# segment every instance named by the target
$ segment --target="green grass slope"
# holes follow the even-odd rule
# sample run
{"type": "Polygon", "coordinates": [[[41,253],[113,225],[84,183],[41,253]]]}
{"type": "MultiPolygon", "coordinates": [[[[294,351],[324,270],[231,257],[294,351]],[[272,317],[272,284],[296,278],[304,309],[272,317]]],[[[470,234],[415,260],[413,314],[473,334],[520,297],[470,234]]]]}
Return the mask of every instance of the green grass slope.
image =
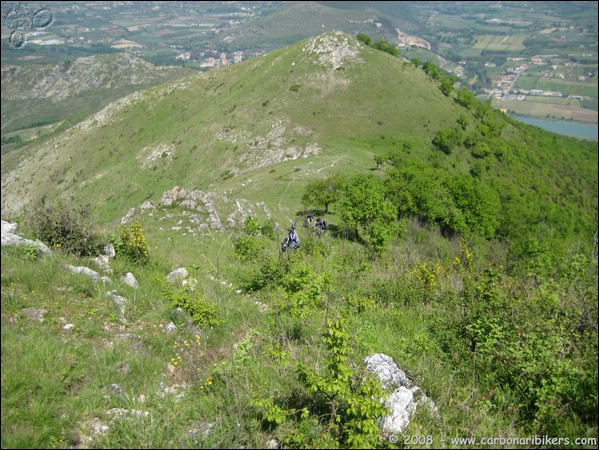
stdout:
{"type": "MultiPolygon", "coordinates": [[[[42,143],[2,157],[2,211],[13,212],[53,191],[62,198],[88,202],[99,208],[103,217],[110,220],[147,198],[155,199],[175,185],[204,188],[214,183],[220,185],[224,173],[242,174],[258,168],[296,159],[296,166],[311,164],[314,158],[303,158],[314,154],[318,160],[339,156],[338,163],[347,166],[376,140],[412,139],[419,146],[427,147],[437,129],[452,124],[461,108],[443,97],[438,88],[420,71],[386,54],[363,46],[346,34],[328,34],[252,60],[135,94],[117,102],[75,127],[42,143]]],[[[266,185],[263,201],[268,201],[266,185]]]]}
{"type": "Polygon", "coordinates": [[[58,123],[68,118],[82,118],[101,109],[113,101],[132,92],[194,74],[194,70],[178,67],[162,67],[156,66],[138,57],[124,53],[76,58],[62,63],[40,64],[2,65],[2,135],[19,130],[24,130],[42,124],[58,123]]]}

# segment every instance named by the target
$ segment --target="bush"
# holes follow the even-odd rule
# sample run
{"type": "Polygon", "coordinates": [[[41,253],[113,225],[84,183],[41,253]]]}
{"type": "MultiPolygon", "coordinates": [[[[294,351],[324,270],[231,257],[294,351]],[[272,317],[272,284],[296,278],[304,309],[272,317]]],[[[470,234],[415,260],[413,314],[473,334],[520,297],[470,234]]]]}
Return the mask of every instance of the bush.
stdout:
{"type": "Polygon", "coordinates": [[[233,240],[234,250],[234,254],[237,259],[243,262],[255,261],[259,258],[261,246],[256,237],[243,235],[238,237],[233,240]]]}
{"type": "Polygon", "coordinates": [[[86,256],[96,256],[100,254],[104,246],[104,238],[90,222],[89,208],[69,209],[62,205],[54,206],[48,206],[43,199],[41,205],[34,210],[29,220],[30,225],[38,239],[55,249],[59,248],[66,252],[79,257],[86,256]]]}
{"type": "Polygon", "coordinates": [[[128,227],[124,226],[120,227],[120,237],[110,236],[111,243],[114,245],[116,254],[124,256],[131,261],[135,263],[147,263],[149,257],[146,240],[141,227],[138,222],[136,222],[128,227]]]}
{"type": "Polygon", "coordinates": [[[217,306],[205,300],[195,289],[188,286],[184,286],[177,288],[162,280],[155,280],[159,286],[162,294],[171,304],[175,308],[180,308],[187,312],[195,325],[201,327],[218,325],[221,321],[217,319],[217,306]]]}

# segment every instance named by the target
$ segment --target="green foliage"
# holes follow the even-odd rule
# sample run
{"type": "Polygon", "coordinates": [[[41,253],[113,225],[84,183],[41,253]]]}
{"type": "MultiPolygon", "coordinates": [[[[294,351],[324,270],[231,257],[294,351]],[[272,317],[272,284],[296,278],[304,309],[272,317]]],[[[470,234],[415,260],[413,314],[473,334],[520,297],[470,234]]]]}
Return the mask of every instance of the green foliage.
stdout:
{"type": "Polygon", "coordinates": [[[116,254],[124,257],[130,261],[137,264],[146,264],[149,260],[149,256],[147,244],[145,236],[139,223],[137,221],[128,226],[124,225],[120,225],[120,232],[118,236],[112,235],[109,238],[115,249],[116,254]]]}
{"type": "Polygon", "coordinates": [[[453,129],[442,129],[438,131],[432,139],[432,143],[437,149],[441,150],[444,154],[450,155],[453,149],[457,146],[462,145],[463,141],[462,131],[458,127],[453,129]]]}
{"type": "Polygon", "coordinates": [[[435,316],[430,326],[448,353],[454,352],[454,359],[459,355],[469,360],[480,384],[496,407],[501,408],[511,405],[517,413],[517,421],[532,433],[562,434],[566,431],[564,424],[579,414],[596,417],[596,413],[589,413],[596,408],[596,387],[590,388],[597,378],[597,371],[589,368],[596,365],[596,345],[593,350],[584,343],[597,337],[595,324],[582,325],[584,313],[597,298],[595,281],[591,281],[596,274],[596,264],[583,257],[577,257],[567,265],[574,268],[563,273],[577,274],[571,280],[567,276],[560,281],[546,282],[531,291],[529,286],[516,285],[503,271],[503,267],[488,269],[478,273],[471,264],[474,255],[466,249],[452,265],[463,274],[463,290],[457,295],[441,296],[441,314],[435,316]],[[582,290],[589,293],[589,302],[582,300],[585,294],[573,303],[571,283],[575,278],[582,290]],[[595,292],[591,294],[585,289],[592,284],[595,292]]]}
{"type": "Polygon", "coordinates": [[[310,266],[304,263],[301,263],[290,268],[281,281],[281,286],[285,293],[285,297],[283,301],[276,304],[276,311],[288,313],[290,316],[302,318],[307,317],[323,307],[323,302],[322,295],[330,289],[331,281],[331,276],[329,272],[324,272],[317,275],[310,266]]]}
{"type": "Polygon", "coordinates": [[[30,216],[29,221],[31,227],[38,238],[52,248],[61,250],[67,253],[79,256],[96,256],[100,254],[104,246],[103,237],[92,223],[88,208],[68,209],[62,205],[54,206],[47,205],[43,199],[30,216]]]}
{"type": "Polygon", "coordinates": [[[245,262],[256,261],[260,256],[260,251],[262,247],[260,243],[256,237],[243,235],[237,237],[233,239],[234,253],[235,257],[240,261],[245,262]]]}
{"type": "Polygon", "coordinates": [[[359,41],[366,45],[376,49],[390,54],[397,57],[399,56],[399,53],[397,47],[385,40],[380,39],[374,42],[373,43],[371,37],[363,33],[357,33],[356,37],[359,41]]]}
{"type": "Polygon", "coordinates": [[[397,47],[387,41],[383,40],[376,40],[372,45],[372,47],[376,49],[390,54],[393,56],[398,57],[399,55],[397,47]]]}
{"type": "Polygon", "coordinates": [[[386,155],[378,154],[374,156],[374,160],[376,164],[376,168],[378,169],[390,158],[386,155]]]}
{"type": "Polygon", "coordinates": [[[374,254],[379,254],[385,250],[389,244],[392,237],[397,234],[397,207],[386,198],[386,191],[382,182],[378,179],[371,176],[359,175],[347,181],[341,203],[340,219],[342,228],[346,234],[355,236],[363,241],[374,254]]]}
{"type": "Polygon", "coordinates": [[[320,447],[329,448],[375,448],[380,446],[382,436],[378,427],[378,420],[389,412],[380,400],[384,396],[379,381],[363,369],[355,369],[351,363],[353,354],[347,322],[343,319],[329,319],[322,337],[327,353],[326,367],[323,371],[306,367],[303,363],[297,364],[295,371],[307,397],[301,397],[290,403],[263,393],[253,396],[252,403],[261,419],[269,428],[278,427],[291,431],[286,434],[285,445],[292,448],[320,447]]]}
{"type": "Polygon", "coordinates": [[[474,94],[471,90],[464,86],[457,91],[457,95],[455,101],[462,106],[468,109],[472,109],[478,101],[474,94]]]}
{"type": "Polygon", "coordinates": [[[368,46],[370,46],[372,41],[370,36],[367,35],[363,33],[358,33],[356,36],[357,39],[364,44],[368,46]]]}
{"type": "Polygon", "coordinates": [[[233,238],[234,256],[240,261],[245,262],[256,261],[260,256],[260,252],[264,246],[260,236],[263,232],[271,234],[275,232],[267,227],[261,227],[256,218],[252,216],[246,217],[242,235],[239,235],[233,238]]]}
{"type": "Polygon", "coordinates": [[[465,131],[469,124],[470,123],[468,117],[464,114],[460,114],[460,115],[457,120],[458,124],[460,125],[461,129],[465,131]]]}
{"type": "Polygon", "coordinates": [[[460,217],[454,216],[445,223],[455,232],[472,233],[480,236],[489,237],[493,237],[499,225],[500,203],[499,197],[495,191],[469,176],[460,176],[448,177],[445,182],[446,186],[460,217]]]}
{"type": "Polygon", "coordinates": [[[306,205],[323,206],[325,215],[329,212],[329,205],[338,201],[345,182],[344,177],[337,175],[321,180],[313,180],[308,183],[304,194],[302,200],[306,205]]]}
{"type": "Polygon", "coordinates": [[[423,70],[431,79],[436,80],[440,80],[441,78],[441,73],[439,69],[435,64],[430,61],[428,61],[423,64],[422,68],[423,70]]]}
{"type": "Polygon", "coordinates": [[[208,327],[220,324],[220,321],[217,317],[217,306],[205,300],[195,287],[190,284],[181,286],[172,285],[160,278],[154,280],[159,287],[163,297],[169,301],[173,308],[180,308],[189,314],[194,324],[200,327],[208,327]]]}
{"type": "Polygon", "coordinates": [[[285,275],[289,269],[291,264],[290,260],[285,258],[280,258],[270,255],[266,255],[260,267],[246,279],[241,282],[245,290],[249,292],[257,291],[269,287],[276,287],[282,285],[285,275]]]}
{"type": "Polygon", "coordinates": [[[24,256],[24,258],[30,261],[36,261],[39,257],[39,250],[36,246],[32,244],[27,244],[29,245],[20,246],[24,256]]]}
{"type": "Polygon", "coordinates": [[[260,227],[260,233],[265,237],[270,239],[274,239],[275,235],[275,226],[273,222],[273,220],[265,220],[263,224],[260,227]]]}
{"type": "Polygon", "coordinates": [[[453,92],[456,79],[454,76],[446,75],[440,80],[440,88],[442,92],[445,96],[449,96],[451,92],[453,92]]]}
{"type": "Polygon", "coordinates": [[[244,229],[245,233],[250,236],[255,236],[259,234],[261,230],[260,231],[260,227],[256,218],[252,216],[248,216],[245,218],[244,229]]]}
{"type": "Polygon", "coordinates": [[[325,412],[320,417],[328,432],[341,448],[373,448],[379,446],[381,438],[377,420],[389,412],[380,401],[383,396],[379,381],[375,379],[364,371],[354,370],[350,362],[351,352],[350,337],[345,320],[328,318],[327,327],[323,337],[329,355],[325,374],[321,375],[317,371],[299,366],[298,371],[301,381],[314,396],[314,410],[325,412]]]}
{"type": "Polygon", "coordinates": [[[399,206],[398,211],[400,216],[417,216],[429,223],[436,223],[445,231],[449,233],[473,234],[486,237],[493,237],[500,224],[499,216],[501,205],[499,196],[493,189],[482,182],[468,175],[462,175],[450,176],[442,170],[424,166],[391,170],[387,182],[387,188],[399,206]]]}

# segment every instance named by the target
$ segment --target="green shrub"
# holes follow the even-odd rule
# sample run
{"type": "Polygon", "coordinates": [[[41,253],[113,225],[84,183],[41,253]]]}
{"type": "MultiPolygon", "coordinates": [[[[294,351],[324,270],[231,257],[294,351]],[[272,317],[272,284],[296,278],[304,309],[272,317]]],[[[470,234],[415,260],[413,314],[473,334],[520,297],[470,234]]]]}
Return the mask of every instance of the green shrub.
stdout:
{"type": "Polygon", "coordinates": [[[133,262],[144,264],[148,262],[149,256],[146,239],[140,225],[137,221],[128,227],[124,225],[120,227],[120,234],[118,237],[114,236],[110,236],[110,240],[114,247],[117,255],[121,255],[133,262]]]}
{"type": "Polygon", "coordinates": [[[262,264],[259,269],[242,282],[244,289],[249,292],[257,291],[265,288],[269,286],[272,287],[281,286],[286,274],[290,267],[290,261],[285,258],[280,258],[272,256],[266,256],[262,264]]]}
{"type": "Polygon", "coordinates": [[[217,306],[206,301],[195,288],[188,286],[176,287],[160,279],[155,280],[159,286],[162,294],[169,301],[174,308],[180,307],[190,315],[193,322],[196,326],[211,326],[216,325],[220,322],[217,319],[217,306]]]}
{"type": "Polygon", "coordinates": [[[41,204],[35,208],[28,221],[37,238],[51,247],[79,257],[86,256],[96,256],[100,254],[104,246],[104,238],[101,234],[92,224],[90,219],[89,208],[69,209],[62,205],[54,206],[47,205],[43,199],[41,204]]]}
{"type": "Polygon", "coordinates": [[[379,381],[364,369],[355,369],[351,362],[353,351],[350,334],[345,319],[329,319],[322,337],[327,351],[327,360],[322,363],[323,368],[309,368],[300,363],[296,368],[297,377],[305,389],[290,399],[274,398],[263,393],[254,396],[252,403],[264,425],[270,429],[278,427],[285,431],[284,443],[286,447],[295,448],[376,448],[381,446],[382,435],[378,426],[378,420],[390,412],[379,400],[384,396],[379,381]]]}
{"type": "Polygon", "coordinates": [[[256,238],[252,236],[247,236],[243,235],[238,237],[233,240],[234,250],[234,254],[237,259],[243,262],[247,262],[254,261],[258,260],[261,247],[260,244],[256,238]]]}

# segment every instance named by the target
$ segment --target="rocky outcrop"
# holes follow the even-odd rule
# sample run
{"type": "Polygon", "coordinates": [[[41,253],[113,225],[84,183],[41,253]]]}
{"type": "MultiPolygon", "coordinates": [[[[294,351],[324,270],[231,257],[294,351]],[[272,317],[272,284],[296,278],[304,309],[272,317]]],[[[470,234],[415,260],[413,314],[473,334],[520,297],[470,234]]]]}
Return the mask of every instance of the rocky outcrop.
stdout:
{"type": "Polygon", "coordinates": [[[1,245],[4,246],[14,245],[23,246],[32,246],[36,248],[39,253],[50,255],[52,252],[44,243],[23,238],[16,233],[19,224],[7,222],[3,220],[1,222],[1,245]]]}
{"type": "Polygon", "coordinates": [[[397,435],[407,428],[417,409],[422,406],[426,405],[434,415],[438,414],[437,407],[425,394],[420,387],[416,386],[408,375],[402,370],[397,365],[390,356],[383,354],[373,354],[365,359],[364,363],[366,364],[368,370],[379,378],[382,388],[387,391],[394,388],[394,390],[386,399],[382,399],[389,410],[390,414],[380,419],[380,426],[385,433],[397,435]]]}

